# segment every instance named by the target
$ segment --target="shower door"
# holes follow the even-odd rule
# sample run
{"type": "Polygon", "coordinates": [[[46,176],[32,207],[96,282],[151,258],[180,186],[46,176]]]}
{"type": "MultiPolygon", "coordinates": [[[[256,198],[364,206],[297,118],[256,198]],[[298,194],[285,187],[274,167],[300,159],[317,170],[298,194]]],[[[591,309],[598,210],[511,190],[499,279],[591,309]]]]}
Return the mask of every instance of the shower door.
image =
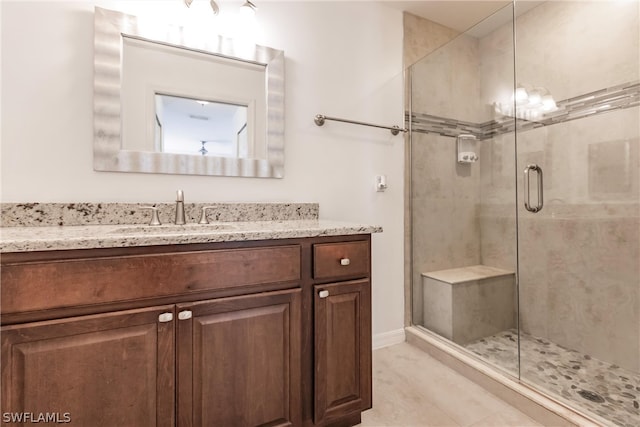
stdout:
{"type": "Polygon", "coordinates": [[[432,52],[409,68],[410,96],[410,179],[412,323],[424,328],[533,387],[596,419],[603,425],[640,426],[640,12],[638,0],[621,1],[515,2],[432,52]]]}
{"type": "Polygon", "coordinates": [[[410,111],[411,135],[411,219],[412,321],[456,345],[463,347],[514,376],[518,376],[518,353],[516,263],[516,226],[515,137],[512,118],[503,113],[507,107],[496,104],[504,97],[509,100],[514,88],[513,7],[508,5],[478,25],[435,50],[410,67],[411,97],[410,111]]]}
{"type": "Polygon", "coordinates": [[[528,4],[517,0],[515,31],[516,87],[514,93],[517,147],[518,225],[518,261],[520,304],[521,379],[609,424],[624,426],[640,426],[640,226],[639,217],[640,185],[639,164],[640,112],[639,3],[635,1],[577,2],[545,2],[521,14],[518,9],[528,4]]]}

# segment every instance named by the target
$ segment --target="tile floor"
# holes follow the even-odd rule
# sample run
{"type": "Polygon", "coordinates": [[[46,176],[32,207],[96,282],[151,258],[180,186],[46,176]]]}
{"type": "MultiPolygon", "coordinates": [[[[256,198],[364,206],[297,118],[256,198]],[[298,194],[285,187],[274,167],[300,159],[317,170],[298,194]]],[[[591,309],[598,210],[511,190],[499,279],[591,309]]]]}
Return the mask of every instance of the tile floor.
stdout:
{"type": "MultiPolygon", "coordinates": [[[[566,399],[571,405],[580,407],[597,414],[619,426],[626,427],[640,426],[640,373],[625,370],[619,366],[599,360],[589,355],[565,348],[547,340],[523,333],[521,337],[521,374],[523,379],[533,383],[554,394],[560,399],[566,399]]],[[[517,374],[517,330],[507,330],[466,345],[465,347],[485,360],[513,373],[517,374]]]]}
{"type": "Polygon", "coordinates": [[[422,351],[406,343],[373,351],[373,408],[363,413],[361,426],[410,427],[424,426],[507,427],[525,427],[541,425],[513,407],[489,393],[481,387],[441,363],[422,351]]]}

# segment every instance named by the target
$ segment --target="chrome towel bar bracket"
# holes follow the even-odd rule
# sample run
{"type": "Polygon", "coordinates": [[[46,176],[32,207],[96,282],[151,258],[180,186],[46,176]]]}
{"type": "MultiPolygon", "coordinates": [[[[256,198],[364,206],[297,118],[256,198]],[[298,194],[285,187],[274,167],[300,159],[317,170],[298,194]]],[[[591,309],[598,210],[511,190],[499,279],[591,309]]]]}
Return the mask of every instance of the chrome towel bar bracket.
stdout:
{"type": "Polygon", "coordinates": [[[407,129],[401,128],[397,126],[386,126],[357,121],[344,119],[322,115],[319,114],[315,116],[314,121],[317,126],[323,126],[326,120],[335,121],[346,123],[379,128],[386,129],[391,131],[392,135],[397,135],[401,132],[407,132],[407,129]]]}

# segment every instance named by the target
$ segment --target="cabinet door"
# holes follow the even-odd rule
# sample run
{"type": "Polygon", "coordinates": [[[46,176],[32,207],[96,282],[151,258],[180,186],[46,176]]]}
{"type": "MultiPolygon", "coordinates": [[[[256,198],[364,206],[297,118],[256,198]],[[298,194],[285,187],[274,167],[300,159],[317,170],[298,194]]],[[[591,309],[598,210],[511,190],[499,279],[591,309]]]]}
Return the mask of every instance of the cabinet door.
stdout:
{"type": "Polygon", "coordinates": [[[8,417],[23,417],[17,425],[30,425],[24,414],[35,419],[48,416],[49,421],[70,419],[73,426],[174,426],[175,333],[172,319],[174,305],[116,312],[3,327],[1,339],[2,367],[2,404],[3,422],[9,422],[8,417]]]}
{"type": "Polygon", "coordinates": [[[319,424],[329,422],[340,417],[371,408],[371,337],[370,284],[367,279],[347,282],[315,286],[314,307],[315,339],[315,394],[314,423],[319,424]]]}
{"type": "Polygon", "coordinates": [[[191,304],[178,305],[178,341],[178,417],[180,426],[288,426],[301,424],[300,367],[300,289],[220,299],[191,304]]]}

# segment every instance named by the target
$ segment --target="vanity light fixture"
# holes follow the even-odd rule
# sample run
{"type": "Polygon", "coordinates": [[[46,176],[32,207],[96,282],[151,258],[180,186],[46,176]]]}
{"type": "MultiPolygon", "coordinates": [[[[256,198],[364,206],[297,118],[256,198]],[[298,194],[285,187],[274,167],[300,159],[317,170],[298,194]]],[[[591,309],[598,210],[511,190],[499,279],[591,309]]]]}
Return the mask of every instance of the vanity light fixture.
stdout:
{"type": "MultiPolygon", "coordinates": [[[[210,4],[212,11],[214,15],[218,15],[219,13],[219,7],[216,2],[215,0],[210,0],[210,4]]],[[[190,7],[193,2],[193,0],[184,0],[185,5],[188,7],[190,7]]]]}
{"type": "Polygon", "coordinates": [[[210,0],[210,5],[212,9],[212,11],[214,15],[218,15],[219,13],[219,7],[215,1],[216,0],[210,0]]]}
{"type": "Polygon", "coordinates": [[[257,6],[249,0],[246,0],[244,4],[240,7],[240,12],[243,14],[252,16],[256,14],[257,6]]]}
{"type": "MultiPolygon", "coordinates": [[[[245,15],[254,16],[258,7],[254,3],[249,0],[246,0],[244,4],[240,8],[240,12],[245,15]]],[[[218,4],[215,0],[210,0],[209,2],[214,15],[218,15],[220,11],[218,4]]],[[[186,6],[190,7],[194,0],[183,0],[186,6]]]]}

